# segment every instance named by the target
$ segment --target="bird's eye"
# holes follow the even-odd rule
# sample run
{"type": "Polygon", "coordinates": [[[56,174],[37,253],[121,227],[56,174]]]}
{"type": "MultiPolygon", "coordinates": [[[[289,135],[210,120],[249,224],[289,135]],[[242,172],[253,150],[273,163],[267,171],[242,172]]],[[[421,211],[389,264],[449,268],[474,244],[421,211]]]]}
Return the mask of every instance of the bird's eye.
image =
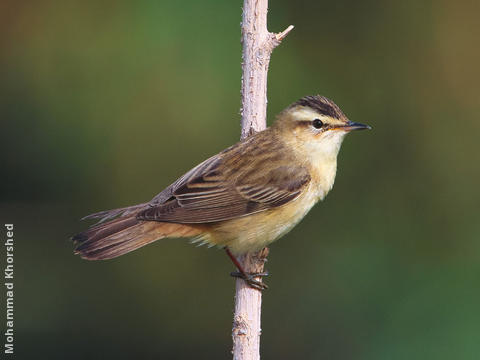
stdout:
{"type": "Polygon", "coordinates": [[[321,127],[324,125],[322,121],[319,119],[314,119],[312,123],[313,127],[317,129],[323,128],[321,127]]]}

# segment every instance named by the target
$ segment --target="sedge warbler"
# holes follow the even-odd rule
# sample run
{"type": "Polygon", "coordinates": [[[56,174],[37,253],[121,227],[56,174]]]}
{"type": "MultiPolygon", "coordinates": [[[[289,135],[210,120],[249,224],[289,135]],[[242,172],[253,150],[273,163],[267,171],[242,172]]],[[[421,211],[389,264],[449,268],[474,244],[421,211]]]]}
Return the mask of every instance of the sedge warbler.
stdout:
{"type": "MultiPolygon", "coordinates": [[[[138,205],[91,214],[83,219],[99,218],[100,222],[72,238],[76,246],[75,252],[83,258],[91,260],[111,259],[132,251],[157,240],[168,237],[189,238],[194,242],[225,248],[237,267],[240,267],[234,256],[260,250],[285,234],[297,224],[319,200],[323,199],[333,186],[337,165],[337,156],[342,142],[346,134],[353,130],[370,129],[369,126],[349,121],[339,107],[330,100],[321,96],[307,96],[294,103],[280,113],[272,126],[245,139],[206,160],[185,174],[149,201],[138,205]]],[[[241,276],[252,286],[260,289],[266,287],[239,268],[241,276]]]]}

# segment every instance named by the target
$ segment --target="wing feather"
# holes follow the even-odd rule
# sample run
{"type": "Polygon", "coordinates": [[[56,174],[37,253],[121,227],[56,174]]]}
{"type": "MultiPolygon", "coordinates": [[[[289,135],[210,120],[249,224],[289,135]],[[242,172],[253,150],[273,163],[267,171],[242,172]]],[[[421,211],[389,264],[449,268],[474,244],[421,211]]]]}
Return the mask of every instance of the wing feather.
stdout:
{"type": "Polygon", "coordinates": [[[243,178],[237,175],[241,168],[232,173],[230,169],[225,167],[221,161],[216,161],[214,166],[207,167],[204,172],[198,172],[174,190],[169,201],[161,204],[154,204],[149,208],[137,214],[137,219],[168,222],[191,223],[217,222],[245,216],[283,205],[297,198],[310,180],[308,172],[304,167],[285,166],[269,169],[260,169],[243,178]]]}

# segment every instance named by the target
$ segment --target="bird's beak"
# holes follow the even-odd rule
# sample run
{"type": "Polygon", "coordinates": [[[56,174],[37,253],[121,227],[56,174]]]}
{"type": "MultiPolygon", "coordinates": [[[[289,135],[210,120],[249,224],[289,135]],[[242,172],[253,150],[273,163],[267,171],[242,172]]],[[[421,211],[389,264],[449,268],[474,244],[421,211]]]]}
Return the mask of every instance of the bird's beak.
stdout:
{"type": "Polygon", "coordinates": [[[359,130],[370,129],[372,128],[368,125],[363,124],[355,122],[349,121],[346,124],[338,126],[333,129],[337,130],[350,131],[355,130],[359,130]]]}

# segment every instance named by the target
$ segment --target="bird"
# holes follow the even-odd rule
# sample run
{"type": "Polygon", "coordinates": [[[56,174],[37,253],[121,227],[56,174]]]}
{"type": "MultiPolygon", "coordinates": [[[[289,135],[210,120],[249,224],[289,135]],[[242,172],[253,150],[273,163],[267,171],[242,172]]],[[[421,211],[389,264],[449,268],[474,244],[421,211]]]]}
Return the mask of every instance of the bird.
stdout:
{"type": "Polygon", "coordinates": [[[235,275],[245,280],[249,286],[261,290],[267,288],[266,284],[254,278],[261,275],[246,273],[237,259],[239,255],[259,251],[287,233],[300,222],[315,204],[324,199],[333,186],[337,168],[337,158],[344,136],[354,130],[372,129],[367,125],[350,121],[336,104],[325,96],[315,95],[301,98],[282,111],[271,126],[246,138],[206,160],[187,172],[149,201],[132,206],[99,212],[87,216],[82,219],[98,219],[97,223],[72,238],[75,248],[74,253],[87,260],[101,260],[112,259],[164,238],[186,238],[195,243],[224,248],[239,271],[235,275]]]}

